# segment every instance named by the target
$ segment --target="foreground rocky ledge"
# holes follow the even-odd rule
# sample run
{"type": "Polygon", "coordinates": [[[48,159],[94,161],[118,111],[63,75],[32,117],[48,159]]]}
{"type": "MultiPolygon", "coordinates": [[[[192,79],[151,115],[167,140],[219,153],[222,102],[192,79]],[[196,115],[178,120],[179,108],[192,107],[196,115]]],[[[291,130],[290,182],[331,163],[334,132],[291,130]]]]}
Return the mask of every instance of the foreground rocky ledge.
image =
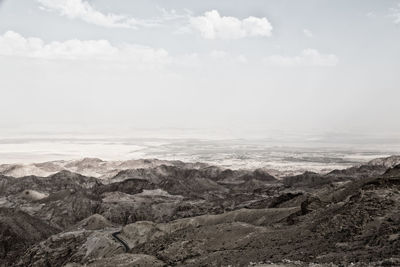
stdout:
{"type": "Polygon", "coordinates": [[[182,163],[151,166],[121,170],[107,180],[90,177],[64,170],[46,177],[28,176],[17,178],[6,176],[0,176],[0,266],[222,266],[310,266],[371,266],[400,266],[400,157],[373,160],[368,164],[325,174],[310,173],[278,179],[261,170],[249,171],[234,171],[200,164],[190,165],[182,163]]]}

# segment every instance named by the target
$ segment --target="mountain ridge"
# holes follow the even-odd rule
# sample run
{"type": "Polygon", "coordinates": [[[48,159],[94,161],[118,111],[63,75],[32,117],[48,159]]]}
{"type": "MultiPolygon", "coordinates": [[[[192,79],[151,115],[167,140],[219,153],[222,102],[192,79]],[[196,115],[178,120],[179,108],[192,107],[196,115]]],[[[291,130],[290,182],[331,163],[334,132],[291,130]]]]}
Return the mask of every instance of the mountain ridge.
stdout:
{"type": "MultiPolygon", "coordinates": [[[[147,162],[145,168],[123,169],[108,179],[91,177],[67,170],[62,170],[46,177],[31,175],[18,178],[0,175],[0,210],[3,216],[0,222],[0,232],[3,236],[0,264],[23,266],[59,265],[82,266],[98,263],[119,263],[129,265],[136,261],[148,266],[182,265],[187,266],[230,264],[234,266],[246,266],[253,262],[281,264],[284,259],[297,260],[302,267],[310,263],[326,264],[348,264],[352,261],[377,266],[399,259],[400,237],[396,234],[400,229],[400,217],[398,213],[400,200],[400,157],[392,157],[374,160],[369,163],[323,174],[309,172],[277,179],[263,169],[247,170],[231,170],[199,163],[194,164],[177,162],[165,165],[163,161],[147,162]],[[127,254],[111,233],[120,232],[119,237],[129,244],[130,250],[127,254]],[[23,238],[25,228],[29,231],[32,227],[39,230],[40,235],[36,236],[29,234],[23,238]],[[31,223],[17,230],[12,226],[25,221],[31,223]],[[359,246],[364,242],[375,249],[370,249],[359,246]],[[52,229],[48,235],[42,231],[52,229]]],[[[77,163],[81,169],[104,163],[101,159],[86,159],[77,163]]]]}

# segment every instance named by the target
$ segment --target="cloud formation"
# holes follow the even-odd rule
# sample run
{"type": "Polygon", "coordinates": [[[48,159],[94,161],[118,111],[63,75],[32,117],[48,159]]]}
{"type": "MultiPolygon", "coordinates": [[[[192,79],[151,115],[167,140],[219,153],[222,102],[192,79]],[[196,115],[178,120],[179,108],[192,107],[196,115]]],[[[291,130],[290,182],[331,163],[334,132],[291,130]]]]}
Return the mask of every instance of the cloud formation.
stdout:
{"type": "Polygon", "coordinates": [[[265,62],[269,65],[277,66],[296,67],[302,67],[307,66],[309,67],[314,66],[331,67],[336,66],[339,62],[338,56],[331,54],[322,54],[318,51],[314,49],[306,49],[298,56],[293,56],[273,55],[264,59],[265,62]]]}
{"type": "Polygon", "coordinates": [[[42,39],[34,37],[25,37],[18,33],[13,31],[8,31],[0,36],[0,56],[12,58],[20,58],[53,61],[61,61],[66,62],[77,61],[84,62],[98,66],[117,67],[125,67],[144,70],[161,69],[168,69],[173,71],[180,68],[191,69],[212,64],[214,66],[233,66],[237,64],[243,64],[248,62],[247,58],[243,55],[234,55],[224,51],[214,50],[209,53],[205,53],[200,55],[196,53],[176,55],[171,55],[164,49],[156,49],[151,47],[134,44],[123,43],[118,45],[113,44],[106,40],[83,40],[73,39],[60,42],[56,41],[50,42],[44,42],[42,39]]]}
{"type": "Polygon", "coordinates": [[[248,62],[248,61],[247,57],[241,54],[239,55],[232,55],[231,53],[221,50],[214,50],[210,52],[208,56],[214,61],[221,63],[222,62],[232,63],[235,64],[235,63],[244,64],[248,62]]]}
{"type": "Polygon", "coordinates": [[[400,4],[398,4],[398,5],[396,8],[392,8],[391,10],[391,14],[390,16],[392,17],[395,24],[400,24],[400,4]]]}
{"type": "Polygon", "coordinates": [[[312,32],[311,31],[307,29],[303,29],[303,33],[306,37],[311,38],[314,36],[312,32]]]}
{"type": "MultiPolygon", "coordinates": [[[[219,50],[212,51],[208,54],[203,55],[201,60],[197,54],[192,54],[176,56],[170,56],[166,50],[162,49],[156,49],[151,47],[124,43],[118,45],[114,45],[107,40],[83,40],[73,39],[60,42],[56,41],[46,43],[42,39],[34,37],[25,37],[18,33],[12,31],[8,31],[0,37],[0,56],[15,57],[48,60],[78,60],[92,62],[103,61],[108,63],[113,62],[127,64],[131,66],[143,69],[154,68],[160,68],[167,66],[191,67],[196,65],[249,63],[247,59],[244,55],[233,55],[225,51],[219,50]]],[[[318,51],[314,49],[306,49],[298,56],[294,56],[274,55],[264,58],[264,62],[271,66],[282,66],[293,67],[316,66],[331,67],[337,65],[339,61],[336,55],[330,54],[322,54],[318,51]]]]}
{"type": "Polygon", "coordinates": [[[207,11],[203,16],[191,17],[190,20],[190,24],[193,29],[200,32],[201,35],[206,39],[238,39],[248,37],[258,37],[256,36],[266,37],[271,36],[273,27],[267,18],[259,18],[251,16],[242,20],[235,17],[221,16],[217,10],[207,11]]]}
{"type": "Polygon", "coordinates": [[[73,19],[80,19],[88,23],[100,26],[111,28],[131,28],[135,29],[141,26],[153,26],[157,25],[157,21],[143,20],[139,20],[125,15],[109,13],[105,14],[95,9],[88,1],[82,0],[36,0],[41,4],[41,8],[49,11],[53,11],[57,12],[61,15],[73,19]]]}
{"type": "Polygon", "coordinates": [[[151,65],[160,66],[170,61],[169,53],[163,49],[155,49],[150,47],[137,45],[125,44],[117,46],[112,45],[108,40],[80,40],[74,39],[61,42],[53,42],[45,43],[41,38],[26,38],[18,33],[12,31],[8,31],[4,35],[0,35],[0,56],[6,56],[21,57],[39,59],[54,60],[58,59],[65,60],[102,60],[134,63],[139,66],[147,66],[151,65]]]}

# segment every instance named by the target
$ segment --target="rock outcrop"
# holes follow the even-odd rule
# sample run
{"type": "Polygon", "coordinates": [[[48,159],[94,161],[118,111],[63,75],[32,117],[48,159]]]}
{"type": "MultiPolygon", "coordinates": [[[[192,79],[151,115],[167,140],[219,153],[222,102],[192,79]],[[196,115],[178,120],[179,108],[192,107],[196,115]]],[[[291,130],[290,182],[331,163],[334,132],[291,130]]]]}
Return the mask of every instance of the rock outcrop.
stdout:
{"type": "MultiPolygon", "coordinates": [[[[400,168],[396,157],[372,161],[368,164],[322,174],[307,172],[301,175],[286,177],[282,180],[277,179],[262,170],[228,170],[200,164],[187,164],[179,162],[166,165],[159,161],[124,162],[127,167],[139,164],[140,168],[119,170],[115,175],[104,180],[64,170],[46,177],[30,176],[20,177],[0,176],[0,266],[176,266],[219,266],[223,265],[244,266],[254,263],[267,265],[275,262],[279,266],[307,266],[312,263],[328,266],[335,264],[362,266],[396,265],[400,260],[400,168]]],[[[67,166],[81,172],[92,169],[107,163],[97,159],[86,159],[67,166]]],[[[57,170],[58,162],[40,167],[49,170],[57,170]]]]}

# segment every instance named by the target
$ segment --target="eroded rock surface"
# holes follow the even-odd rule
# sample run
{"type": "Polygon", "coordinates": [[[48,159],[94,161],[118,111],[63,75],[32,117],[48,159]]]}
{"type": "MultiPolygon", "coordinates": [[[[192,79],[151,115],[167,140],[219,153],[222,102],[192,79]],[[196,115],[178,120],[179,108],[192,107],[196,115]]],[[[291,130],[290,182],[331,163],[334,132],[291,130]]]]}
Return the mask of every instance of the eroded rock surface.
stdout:
{"type": "MultiPolygon", "coordinates": [[[[138,161],[119,163],[128,166],[146,165],[146,168],[123,169],[104,180],[63,170],[47,177],[31,176],[22,177],[0,176],[0,266],[212,266],[308,266],[312,263],[317,266],[395,266],[400,262],[400,166],[397,157],[373,160],[368,164],[326,174],[310,173],[277,179],[262,170],[228,170],[201,164],[188,164],[177,162],[165,165],[163,161],[138,161]]],[[[107,164],[100,160],[86,159],[70,165],[66,163],[61,166],[90,172],[99,166],[107,164]]],[[[39,167],[51,171],[58,170],[59,162],[39,167]]]]}

